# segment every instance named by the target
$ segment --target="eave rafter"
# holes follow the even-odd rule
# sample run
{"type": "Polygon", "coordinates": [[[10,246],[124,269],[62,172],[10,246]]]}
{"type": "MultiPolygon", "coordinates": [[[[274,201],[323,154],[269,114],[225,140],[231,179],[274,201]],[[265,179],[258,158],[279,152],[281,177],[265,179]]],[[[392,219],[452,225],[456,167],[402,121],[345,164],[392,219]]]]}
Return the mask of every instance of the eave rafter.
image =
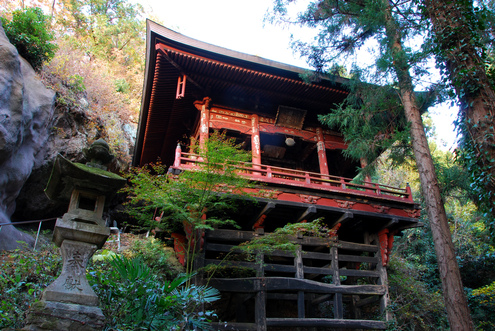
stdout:
{"type": "Polygon", "coordinates": [[[181,75],[185,75],[186,76],[188,81],[195,85],[199,89],[204,91],[205,89],[191,78],[189,74],[178,64],[171,58],[166,50],[162,47],[159,47],[162,45],[158,43],[156,48],[161,55],[166,59],[179,71],[181,75]]]}
{"type": "Polygon", "coordinates": [[[276,203],[272,202],[268,202],[258,214],[254,217],[251,220],[248,224],[248,228],[252,228],[257,222],[263,223],[267,215],[272,211],[273,211],[276,206],[276,203]]]}
{"type": "Polygon", "coordinates": [[[332,223],[329,227],[332,228],[339,223],[341,223],[341,225],[350,220],[354,218],[354,214],[352,212],[346,211],[340,218],[332,223]]]}
{"type": "Polygon", "coordinates": [[[305,220],[308,221],[312,221],[317,212],[317,210],[315,206],[309,206],[298,218],[296,221],[296,224],[305,220]]]}
{"type": "MultiPolygon", "coordinates": [[[[302,81],[284,77],[277,76],[270,74],[249,69],[243,68],[213,60],[185,52],[175,49],[172,47],[157,43],[155,47],[157,51],[165,57],[181,74],[185,74],[192,83],[202,90],[205,89],[195,80],[205,79],[220,84],[225,84],[238,87],[245,90],[249,90],[256,94],[262,94],[267,92],[267,89],[248,84],[244,84],[228,79],[218,79],[198,72],[186,70],[182,67],[172,58],[172,54],[185,57],[189,60],[198,61],[203,65],[208,66],[212,66],[238,73],[276,82],[275,87],[284,84],[289,84],[295,86],[309,88],[322,91],[329,93],[341,95],[345,97],[349,92],[315,84],[308,84],[302,81]]],[[[292,95],[289,93],[278,92],[270,88],[269,93],[276,97],[285,98],[295,101],[314,104],[323,107],[328,107],[329,102],[319,101],[309,98],[303,98],[292,95]]]]}

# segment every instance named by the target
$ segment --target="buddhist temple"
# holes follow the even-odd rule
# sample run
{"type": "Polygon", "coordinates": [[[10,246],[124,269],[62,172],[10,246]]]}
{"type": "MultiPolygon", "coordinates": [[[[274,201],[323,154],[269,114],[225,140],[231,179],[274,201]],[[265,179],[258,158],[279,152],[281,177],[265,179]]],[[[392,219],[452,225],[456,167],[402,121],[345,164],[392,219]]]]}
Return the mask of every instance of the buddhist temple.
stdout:
{"type": "MultiPolygon", "coordinates": [[[[141,110],[133,164],[139,167],[159,160],[177,174],[186,171],[194,171],[194,165],[188,153],[189,136],[203,142],[215,130],[223,131],[252,154],[251,163],[242,165],[243,175],[249,177],[260,192],[253,203],[246,203],[233,217],[241,229],[217,229],[206,233],[200,261],[196,264],[197,268],[218,263],[218,257],[240,243],[271,232],[289,223],[309,222],[320,217],[332,232],[328,239],[297,236],[292,239],[299,247],[297,253],[274,251],[261,257],[264,263],[258,264],[248,261],[237,261],[237,265],[254,269],[253,277],[211,278],[207,284],[221,290],[223,300],[229,300],[228,309],[223,311],[216,329],[241,330],[287,330],[305,327],[312,330],[345,329],[385,329],[389,315],[386,309],[388,302],[387,265],[394,239],[403,230],[419,226],[419,207],[413,200],[409,186],[393,187],[367,181],[355,181],[361,162],[346,158],[342,153],[347,147],[342,134],[321,125],[317,115],[330,113],[335,105],[344,101],[348,93],[342,77],[321,77],[310,85],[300,77],[306,70],[202,42],[185,36],[148,20],[147,30],[146,67],[141,110]],[[324,316],[320,312],[325,308],[331,312],[324,316]],[[370,317],[369,311],[379,312],[370,317]]],[[[198,282],[206,284],[206,280],[199,277],[198,282]]]]}

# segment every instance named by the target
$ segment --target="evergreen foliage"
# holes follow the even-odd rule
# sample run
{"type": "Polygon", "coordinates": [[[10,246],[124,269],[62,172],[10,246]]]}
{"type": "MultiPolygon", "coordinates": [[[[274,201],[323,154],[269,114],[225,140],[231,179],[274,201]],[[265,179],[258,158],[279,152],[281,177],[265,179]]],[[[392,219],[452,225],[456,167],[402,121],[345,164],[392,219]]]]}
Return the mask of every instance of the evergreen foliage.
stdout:
{"type": "Polygon", "coordinates": [[[355,72],[347,85],[350,93],[345,103],[337,105],[335,109],[324,115],[319,115],[319,120],[324,124],[341,132],[349,147],[343,153],[348,157],[358,160],[364,158],[369,164],[364,170],[364,174],[371,174],[375,166],[374,161],[386,150],[391,151],[389,156],[398,163],[402,163],[404,159],[412,157],[408,127],[403,108],[394,86],[379,86],[365,83],[361,81],[359,72],[355,72]]]}
{"type": "MultiPolygon", "coordinates": [[[[473,203],[468,172],[454,161],[454,156],[451,152],[439,150],[434,143],[430,143],[430,148],[437,172],[447,213],[455,251],[473,320],[478,330],[491,330],[494,326],[490,324],[495,318],[493,308],[490,304],[490,287],[495,278],[495,248],[490,239],[490,234],[481,214],[473,203]]],[[[397,322],[394,327],[399,330],[415,325],[419,329],[442,329],[444,321],[442,303],[433,314],[430,299],[435,298],[441,290],[441,283],[433,241],[428,219],[423,214],[422,219],[426,226],[405,231],[403,236],[396,238],[389,270],[389,280],[391,288],[391,299],[397,322]],[[409,300],[402,300],[412,291],[417,291],[412,288],[418,287],[419,292],[425,291],[428,296],[418,301],[411,297],[409,300]],[[407,305],[410,300],[414,313],[409,315],[407,305]],[[437,320],[430,320],[434,315],[437,320]]],[[[422,202],[422,197],[418,193],[420,183],[414,163],[406,163],[399,166],[393,166],[386,153],[377,160],[378,170],[373,180],[387,184],[401,186],[406,181],[410,183],[415,201],[422,202]]]]}
{"type": "Polygon", "coordinates": [[[178,276],[184,272],[182,265],[178,262],[174,251],[172,247],[168,247],[161,241],[152,237],[141,240],[132,240],[130,247],[122,254],[127,258],[132,259],[138,257],[147,265],[160,275],[160,278],[164,279],[171,280],[178,276]]]}
{"type": "MultiPolygon", "coordinates": [[[[445,309],[441,295],[437,289],[429,288],[429,283],[422,279],[421,271],[414,262],[410,262],[403,258],[394,256],[387,268],[388,269],[389,291],[391,299],[389,307],[395,318],[388,327],[388,330],[449,330],[448,323],[446,318],[445,309]]],[[[435,257],[432,258],[436,265],[435,257]]]]}
{"type": "Polygon", "coordinates": [[[232,249],[239,250],[247,254],[256,254],[260,253],[265,254],[276,250],[289,251],[293,252],[295,254],[296,250],[299,245],[293,242],[294,237],[299,234],[302,235],[314,237],[327,238],[329,233],[325,224],[323,224],[322,219],[317,219],[311,222],[287,224],[281,228],[277,228],[274,232],[268,233],[262,236],[258,236],[247,242],[241,244],[232,249]]]}
{"type": "Polygon", "coordinates": [[[436,57],[436,63],[442,74],[444,82],[450,89],[450,97],[459,104],[459,112],[456,123],[460,135],[458,159],[470,173],[476,204],[486,213],[485,218],[491,215],[488,225],[495,235],[495,131],[493,124],[495,120],[495,87],[493,77],[493,27],[495,14],[493,1],[481,1],[477,2],[461,0],[453,1],[437,1],[423,0],[420,7],[421,12],[427,20],[429,42],[433,46],[432,50],[436,57]]]}
{"type": "Polygon", "coordinates": [[[51,42],[55,39],[53,31],[51,29],[49,17],[43,14],[43,11],[39,8],[28,8],[24,10],[15,10],[12,14],[12,21],[4,17],[0,17],[3,26],[6,34],[10,41],[17,49],[20,55],[30,63],[35,70],[40,70],[43,64],[54,57],[57,45],[51,42]]]}

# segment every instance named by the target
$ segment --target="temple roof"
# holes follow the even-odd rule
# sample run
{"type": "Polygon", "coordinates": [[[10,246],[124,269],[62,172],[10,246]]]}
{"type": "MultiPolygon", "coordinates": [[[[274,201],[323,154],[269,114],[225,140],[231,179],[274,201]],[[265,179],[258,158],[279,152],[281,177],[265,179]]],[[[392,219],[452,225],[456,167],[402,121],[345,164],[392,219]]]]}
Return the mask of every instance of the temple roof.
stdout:
{"type": "Polygon", "coordinates": [[[166,166],[172,163],[175,145],[193,130],[196,124],[198,112],[193,105],[194,101],[201,100],[206,96],[211,97],[214,104],[235,108],[269,117],[276,117],[277,108],[281,105],[308,110],[306,122],[317,124],[317,115],[327,113],[335,104],[343,101],[348,94],[342,84],[345,79],[338,77],[319,77],[318,82],[306,83],[301,77],[307,70],[252,55],[245,54],[199,41],[188,37],[148,20],[147,27],[146,68],[139,125],[133,164],[138,165],[157,161],[157,155],[166,166]],[[187,76],[184,98],[176,99],[176,93],[178,76],[187,76]]]}

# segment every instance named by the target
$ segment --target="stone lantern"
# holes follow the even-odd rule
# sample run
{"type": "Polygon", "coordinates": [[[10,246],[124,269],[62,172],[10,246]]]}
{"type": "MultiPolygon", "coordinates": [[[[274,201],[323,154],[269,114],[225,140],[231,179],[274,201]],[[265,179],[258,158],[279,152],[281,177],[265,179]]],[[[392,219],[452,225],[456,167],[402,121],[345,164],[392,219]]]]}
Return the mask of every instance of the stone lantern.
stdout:
{"type": "Polygon", "coordinates": [[[119,176],[106,170],[105,164],[109,163],[113,158],[109,151],[109,145],[101,139],[93,143],[89,149],[84,149],[83,154],[92,161],[85,164],[73,163],[58,155],[55,161],[50,179],[46,187],[45,192],[50,199],[69,203],[69,208],[62,218],[57,219],[52,240],[61,248],[63,260],[62,274],[43,292],[41,301],[33,305],[28,315],[26,330],[100,330],[104,325],[104,317],[101,309],[97,307],[99,303],[98,298],[88,283],[86,276],[86,267],[89,260],[97,249],[102,247],[110,234],[110,229],[105,226],[105,222],[102,218],[105,202],[121,188],[125,185],[126,180],[119,176]]]}

